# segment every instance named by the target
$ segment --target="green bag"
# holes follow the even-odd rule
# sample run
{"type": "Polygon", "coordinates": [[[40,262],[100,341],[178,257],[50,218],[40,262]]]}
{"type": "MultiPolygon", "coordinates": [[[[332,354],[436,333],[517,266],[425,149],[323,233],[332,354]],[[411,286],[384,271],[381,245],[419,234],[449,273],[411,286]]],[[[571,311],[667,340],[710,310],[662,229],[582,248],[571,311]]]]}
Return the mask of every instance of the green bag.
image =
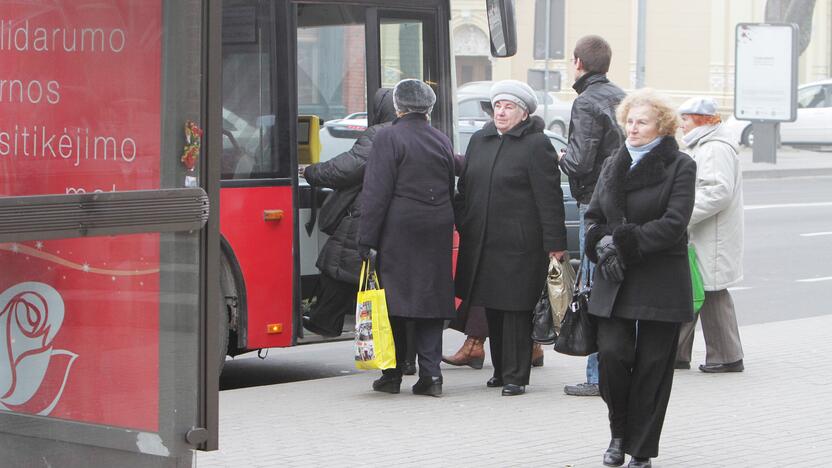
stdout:
{"type": "Polygon", "coordinates": [[[705,294],[703,280],[698,265],[696,251],[693,245],[691,243],[688,247],[688,254],[690,269],[692,283],[694,312],[698,313],[704,302],[705,298],[705,294]]]}

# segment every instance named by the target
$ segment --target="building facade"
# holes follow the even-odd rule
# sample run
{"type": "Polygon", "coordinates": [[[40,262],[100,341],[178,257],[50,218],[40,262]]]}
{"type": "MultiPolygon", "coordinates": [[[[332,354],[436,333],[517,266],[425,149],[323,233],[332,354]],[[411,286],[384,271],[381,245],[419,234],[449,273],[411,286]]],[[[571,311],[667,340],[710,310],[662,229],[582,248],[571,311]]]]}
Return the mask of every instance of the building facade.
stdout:
{"type": "MultiPolygon", "coordinates": [[[[571,88],[574,79],[571,63],[571,51],[577,39],[588,34],[599,34],[609,41],[614,52],[609,77],[625,89],[635,88],[638,20],[636,0],[552,1],[553,8],[562,8],[564,30],[550,33],[563,35],[564,53],[563,59],[534,60],[535,18],[540,16],[545,0],[515,0],[519,51],[512,59],[490,59],[488,54],[487,23],[483,2],[476,0],[452,0],[452,28],[457,58],[457,84],[479,79],[512,79],[527,80],[529,70],[542,70],[546,68],[560,72],[562,78],[561,97],[571,100],[576,95],[571,88]]],[[[766,0],[712,0],[697,2],[682,0],[648,1],[646,11],[645,86],[655,88],[678,102],[692,95],[712,95],[726,111],[733,106],[735,26],[740,22],[764,22],[766,0]]],[[[818,0],[815,5],[812,25],[811,42],[799,59],[799,84],[832,77],[832,0],[818,0]]]]}

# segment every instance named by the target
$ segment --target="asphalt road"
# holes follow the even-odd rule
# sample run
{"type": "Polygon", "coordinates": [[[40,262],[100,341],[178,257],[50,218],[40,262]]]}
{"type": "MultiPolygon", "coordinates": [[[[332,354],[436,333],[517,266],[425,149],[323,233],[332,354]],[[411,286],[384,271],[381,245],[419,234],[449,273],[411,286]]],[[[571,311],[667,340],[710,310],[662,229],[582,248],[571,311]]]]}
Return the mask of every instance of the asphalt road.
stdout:
{"type": "MultiPolygon", "coordinates": [[[[744,280],[731,290],[737,309],[740,325],[787,320],[829,314],[832,309],[832,177],[745,180],[744,186],[745,218],[744,280]]],[[[337,376],[356,372],[352,360],[352,341],[306,345],[283,349],[272,349],[263,361],[252,353],[227,361],[221,380],[221,390],[337,376]]],[[[447,354],[458,348],[464,337],[455,331],[446,331],[444,348],[447,354]]]]}
{"type": "Polygon", "coordinates": [[[744,185],[745,219],[745,240],[744,281],[731,290],[736,304],[740,325],[777,321],[829,314],[832,301],[832,178],[828,177],[746,180],[744,185]]]}

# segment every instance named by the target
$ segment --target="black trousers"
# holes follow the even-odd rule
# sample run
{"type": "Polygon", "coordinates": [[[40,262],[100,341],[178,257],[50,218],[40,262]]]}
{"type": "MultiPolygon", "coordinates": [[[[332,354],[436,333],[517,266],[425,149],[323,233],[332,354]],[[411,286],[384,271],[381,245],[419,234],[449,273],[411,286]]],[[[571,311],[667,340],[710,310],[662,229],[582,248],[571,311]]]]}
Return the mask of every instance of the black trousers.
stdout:
{"type": "Polygon", "coordinates": [[[317,292],[317,299],[309,314],[310,321],[317,327],[328,331],[333,335],[338,335],[342,333],[345,315],[349,313],[355,313],[355,309],[358,286],[330,278],[325,274],[321,274],[319,278],[319,288],[317,292]]]}
{"type": "Polygon", "coordinates": [[[492,364],[494,368],[494,377],[501,379],[504,384],[528,385],[531,370],[532,344],[531,336],[532,326],[532,311],[508,311],[485,308],[488,326],[490,346],[492,364]]]}
{"type": "Polygon", "coordinates": [[[408,322],[413,324],[412,342],[418,357],[419,377],[441,377],[440,363],[442,356],[442,340],[444,324],[444,319],[416,319],[391,316],[389,317],[395,343],[397,367],[393,369],[386,369],[382,373],[402,376],[402,371],[401,367],[408,358],[408,322]]]}
{"type": "Polygon", "coordinates": [[[598,331],[597,338],[599,350],[599,386],[601,395],[608,407],[612,437],[623,438],[625,452],[637,457],[658,457],[658,444],[671,392],[680,323],[614,318],[597,318],[598,331]]]}

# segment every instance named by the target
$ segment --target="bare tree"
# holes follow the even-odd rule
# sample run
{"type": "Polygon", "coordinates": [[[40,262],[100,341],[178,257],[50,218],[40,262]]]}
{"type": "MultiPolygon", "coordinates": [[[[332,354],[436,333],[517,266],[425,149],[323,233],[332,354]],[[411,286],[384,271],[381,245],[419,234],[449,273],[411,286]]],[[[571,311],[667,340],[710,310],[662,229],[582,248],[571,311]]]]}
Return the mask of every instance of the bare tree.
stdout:
{"type": "Polygon", "coordinates": [[[765,21],[769,23],[781,22],[798,24],[799,29],[798,38],[799,56],[803,53],[809,45],[811,38],[813,14],[816,0],[767,0],[765,11],[765,21]]]}

